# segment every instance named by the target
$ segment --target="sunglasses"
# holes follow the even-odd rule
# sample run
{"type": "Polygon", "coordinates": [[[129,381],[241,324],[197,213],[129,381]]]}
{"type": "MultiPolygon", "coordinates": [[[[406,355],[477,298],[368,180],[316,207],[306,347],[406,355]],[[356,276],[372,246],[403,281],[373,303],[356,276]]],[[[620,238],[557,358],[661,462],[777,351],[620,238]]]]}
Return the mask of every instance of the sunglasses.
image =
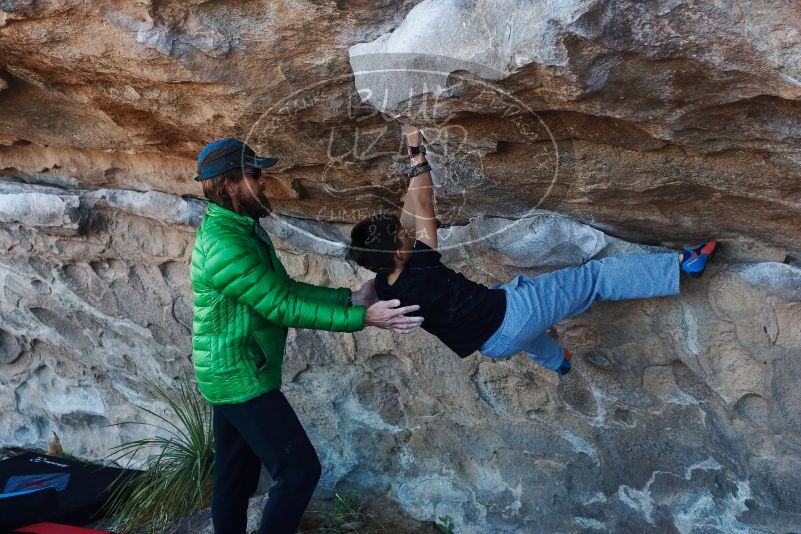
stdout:
{"type": "Polygon", "coordinates": [[[253,179],[257,179],[261,177],[261,168],[256,168],[250,167],[252,168],[247,168],[245,169],[243,175],[253,179]]]}

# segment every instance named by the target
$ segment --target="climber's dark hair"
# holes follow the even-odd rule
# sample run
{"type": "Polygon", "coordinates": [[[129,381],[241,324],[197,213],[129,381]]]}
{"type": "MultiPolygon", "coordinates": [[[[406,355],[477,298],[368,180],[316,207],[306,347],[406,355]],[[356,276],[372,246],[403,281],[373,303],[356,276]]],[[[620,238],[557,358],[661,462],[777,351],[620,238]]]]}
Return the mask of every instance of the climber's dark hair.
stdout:
{"type": "Polygon", "coordinates": [[[347,251],[347,257],[353,260],[359,265],[376,273],[387,275],[392,273],[395,269],[394,254],[402,245],[398,234],[401,228],[401,222],[397,216],[389,213],[380,213],[372,216],[356,224],[351,232],[351,242],[347,251]]]}

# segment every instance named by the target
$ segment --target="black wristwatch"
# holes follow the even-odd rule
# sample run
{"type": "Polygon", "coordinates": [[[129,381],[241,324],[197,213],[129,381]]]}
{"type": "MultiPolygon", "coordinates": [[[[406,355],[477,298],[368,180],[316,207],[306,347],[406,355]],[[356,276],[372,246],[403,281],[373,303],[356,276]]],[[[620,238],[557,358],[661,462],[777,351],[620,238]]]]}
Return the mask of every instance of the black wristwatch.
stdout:
{"type": "Polygon", "coordinates": [[[347,305],[348,307],[352,307],[353,306],[352,299],[352,291],[350,292],[348,296],[347,305]]]}
{"type": "Polygon", "coordinates": [[[418,146],[409,146],[408,145],[407,150],[409,157],[413,157],[419,155],[425,155],[426,153],[426,149],[424,145],[420,145],[418,146]]]}

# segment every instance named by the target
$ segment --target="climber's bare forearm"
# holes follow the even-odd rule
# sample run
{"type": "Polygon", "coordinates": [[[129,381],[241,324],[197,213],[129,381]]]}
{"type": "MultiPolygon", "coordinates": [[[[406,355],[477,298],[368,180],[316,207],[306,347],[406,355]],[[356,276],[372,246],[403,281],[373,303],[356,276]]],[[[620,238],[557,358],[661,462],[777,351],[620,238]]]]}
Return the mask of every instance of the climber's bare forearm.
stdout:
{"type": "MultiPolygon", "coordinates": [[[[406,204],[408,204],[412,213],[418,215],[418,208],[433,208],[433,187],[432,178],[430,172],[426,172],[416,176],[411,179],[406,196],[406,204]]],[[[412,126],[405,126],[408,146],[419,146],[423,144],[423,138],[419,129],[412,126]]],[[[426,158],[423,154],[410,157],[410,166],[414,166],[426,162],[426,158]]],[[[429,215],[427,211],[422,215],[429,215]]]]}
{"type": "MultiPolygon", "coordinates": [[[[430,172],[425,172],[414,177],[410,181],[404,205],[408,207],[408,213],[412,216],[413,228],[404,223],[404,227],[411,231],[415,238],[425,243],[432,248],[437,248],[436,221],[434,203],[432,178],[430,172]]],[[[406,126],[407,143],[411,146],[420,146],[423,142],[422,134],[418,128],[410,126],[406,126]]],[[[426,162],[425,156],[420,154],[410,158],[410,165],[412,166],[426,162]]]]}
{"type": "MultiPolygon", "coordinates": [[[[400,222],[409,235],[414,235],[415,229],[416,207],[416,197],[407,190],[403,197],[403,204],[400,215],[400,222]]],[[[421,137],[418,129],[408,126],[404,126],[404,134],[407,135],[407,143],[411,143],[415,146],[419,143],[421,137]]],[[[410,161],[411,165],[416,164],[412,161],[410,161]]]]}

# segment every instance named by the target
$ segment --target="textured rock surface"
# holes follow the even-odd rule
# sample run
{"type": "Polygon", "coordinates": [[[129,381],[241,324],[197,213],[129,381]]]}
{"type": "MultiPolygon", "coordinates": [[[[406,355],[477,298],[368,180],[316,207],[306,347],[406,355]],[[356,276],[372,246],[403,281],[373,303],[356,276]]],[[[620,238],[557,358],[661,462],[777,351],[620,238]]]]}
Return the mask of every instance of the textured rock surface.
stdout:
{"type": "MultiPolygon", "coordinates": [[[[801,374],[801,343],[798,268],[788,264],[743,262],[755,250],[727,240],[720,262],[703,281],[684,281],[680,298],[596,304],[590,312],[558,326],[559,339],[578,353],[576,369],[563,380],[535,366],[523,354],[502,362],[474,356],[461,361],[423,331],[405,337],[372,330],[347,335],[302,330],[291,332],[285,366],[285,390],[309,431],[325,466],[319,496],[325,498],[335,489],[389,499],[420,522],[450,514],[463,532],[608,531],[722,532],[787,531],[799,526],[801,399],[796,386],[801,374]]],[[[168,383],[189,366],[191,306],[186,264],[194,229],[173,219],[161,221],[143,216],[143,206],[102,204],[81,212],[79,235],[46,225],[2,224],[0,267],[3,325],[0,334],[2,444],[41,447],[56,431],[66,451],[98,457],[121,440],[137,437],[143,428],[105,425],[144,417],[134,403],[163,411],[144,382],[145,377],[168,383]]],[[[649,248],[620,241],[571,222],[561,244],[553,240],[550,266],[523,269],[516,247],[491,249],[487,241],[469,247],[470,259],[449,250],[449,262],[483,282],[507,281],[516,272],[535,273],[581,259],[569,245],[582,232],[608,244],[597,255],[643,252],[649,248]]],[[[369,277],[332,251],[328,256],[301,251],[308,236],[277,241],[292,275],[315,283],[355,287],[369,277]]],[[[482,231],[473,225],[440,231],[445,243],[468,242],[482,231]]],[[[556,217],[544,214],[521,222],[522,237],[551,228],[556,217]]],[[[348,227],[306,224],[306,229],[335,241],[348,227]]],[[[108,198],[138,198],[147,206],[147,196],[120,191],[108,198]]],[[[759,256],[781,255],[783,251],[762,246],[759,256]]]]}
{"type": "Polygon", "coordinates": [[[277,205],[283,211],[330,220],[353,221],[369,210],[397,203],[398,126],[374,109],[396,112],[423,124],[442,157],[439,202],[444,222],[464,222],[476,215],[519,217],[535,204],[598,224],[619,236],[654,241],[710,234],[756,237],[798,251],[801,196],[798,187],[801,74],[801,19],[797,3],[778,0],[718,4],[685,0],[646,3],[625,1],[528,2],[435,0],[365,3],[300,1],[287,5],[271,2],[90,2],[56,0],[41,2],[4,2],[0,8],[0,140],[0,168],[31,181],[200,194],[192,179],[192,159],[204,142],[225,135],[248,136],[254,144],[282,159],[276,178],[289,191],[277,205]],[[364,69],[403,69],[395,76],[364,73],[364,69]]]}
{"type": "Polygon", "coordinates": [[[685,281],[680,298],[598,304],[588,313],[558,326],[555,334],[578,355],[575,372],[560,380],[520,355],[502,362],[474,356],[461,361],[423,331],[404,337],[371,330],[349,335],[297,330],[291,334],[285,365],[285,391],[311,434],[325,467],[319,497],[341,489],[388,500],[417,521],[450,514],[461,532],[784,532],[801,530],[801,265],[801,134],[801,10],[796,2],[506,2],[438,0],[390,2],[81,2],[0,2],[0,445],[43,446],[56,431],[67,453],[96,457],[147,431],[139,426],[104,426],[146,416],[135,404],[162,412],[144,378],[167,384],[190,368],[191,295],[187,267],[196,225],[205,208],[192,177],[196,150],[211,138],[237,134],[280,159],[269,191],[281,215],[264,221],[292,275],[319,284],[356,287],[369,277],[341,257],[348,226],[310,221],[350,222],[400,201],[398,116],[423,124],[431,145],[445,260],[482,283],[503,282],[522,271],[531,275],[597,257],[650,250],[714,234],[723,237],[721,260],[702,281],[685,281]]]}

